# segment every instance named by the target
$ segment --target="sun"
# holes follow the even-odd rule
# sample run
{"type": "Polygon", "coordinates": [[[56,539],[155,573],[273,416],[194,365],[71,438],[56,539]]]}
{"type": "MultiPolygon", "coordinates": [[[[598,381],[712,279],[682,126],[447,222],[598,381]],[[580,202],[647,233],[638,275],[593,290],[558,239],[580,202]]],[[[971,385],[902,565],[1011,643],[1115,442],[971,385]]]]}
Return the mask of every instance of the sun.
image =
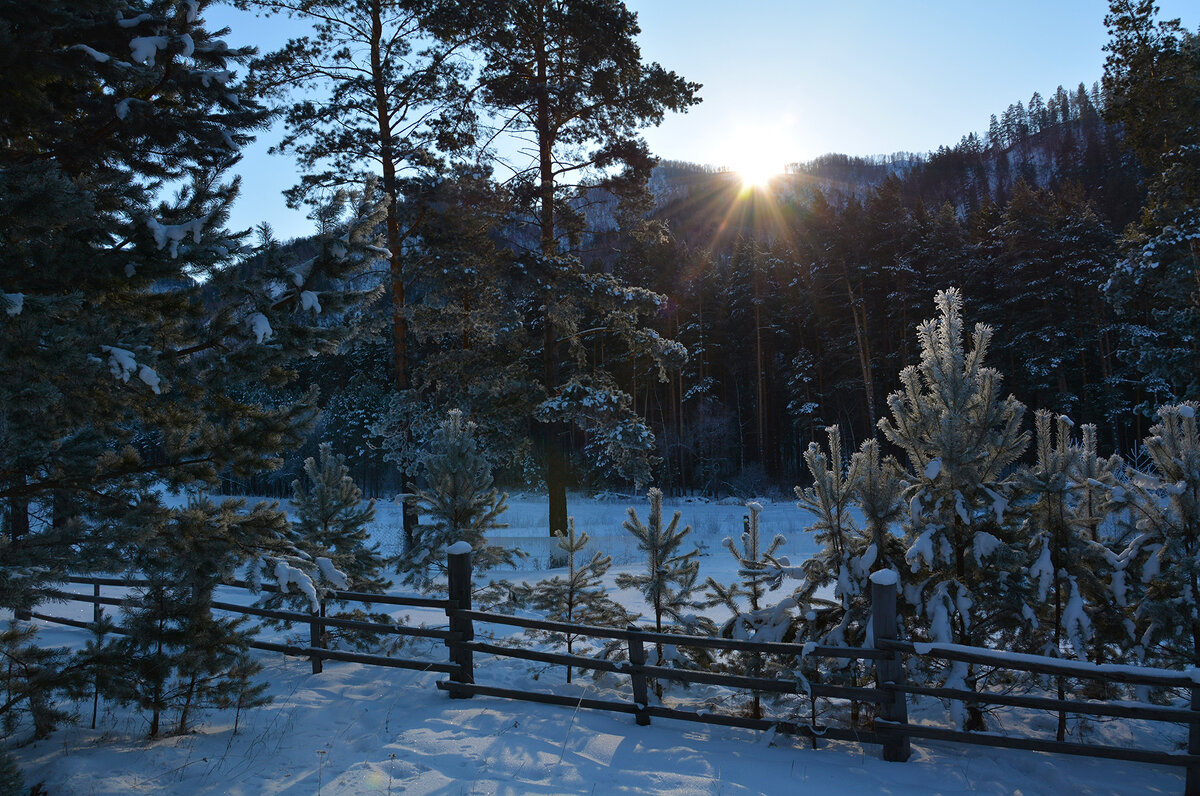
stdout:
{"type": "Polygon", "coordinates": [[[744,189],[767,188],[772,179],[783,171],[781,165],[763,158],[753,158],[736,167],[736,171],[740,178],[744,189]]]}
{"type": "Polygon", "coordinates": [[[779,126],[763,126],[755,128],[740,127],[727,143],[726,160],[741,179],[743,191],[766,188],[774,178],[784,172],[784,166],[789,160],[787,154],[793,143],[779,126]]]}

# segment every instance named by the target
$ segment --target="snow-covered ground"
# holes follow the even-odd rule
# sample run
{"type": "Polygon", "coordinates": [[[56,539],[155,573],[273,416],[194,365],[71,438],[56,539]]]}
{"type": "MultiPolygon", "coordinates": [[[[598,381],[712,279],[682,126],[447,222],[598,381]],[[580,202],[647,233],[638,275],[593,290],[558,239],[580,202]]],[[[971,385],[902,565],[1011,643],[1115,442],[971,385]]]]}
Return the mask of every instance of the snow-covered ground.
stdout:
{"type": "MultiPolygon", "coordinates": [[[[135,711],[102,705],[97,730],[89,730],[91,702],[78,706],[84,721],[16,751],[30,785],[43,781],[48,794],[290,794],[751,794],[755,793],[1022,794],[1169,794],[1183,791],[1183,771],[1165,767],[917,741],[909,763],[885,763],[873,745],[824,742],[814,751],[804,739],[659,719],[649,727],[636,727],[632,716],[533,704],[488,697],[452,701],[434,685],[443,675],[327,661],[322,675],[310,674],[308,661],[258,652],[273,702],[235,717],[232,712],[209,713],[196,733],[148,742],[144,720],[135,711]]],[[[567,686],[561,668],[476,655],[477,682],[504,687],[629,702],[628,677],[581,678],[567,686]]],[[[668,500],[667,509],[680,508],[696,542],[707,548],[701,575],[732,582],[735,568],[720,539],[741,532],[744,507],[668,500]]],[[[576,500],[569,507],[578,525],[619,562],[613,571],[636,571],[636,551],[620,536],[627,501],[576,500]]],[[[506,542],[536,549],[521,571],[496,572],[498,576],[535,581],[548,575],[541,533],[546,517],[545,501],[514,495],[507,517],[506,542]]],[[[1111,745],[1171,749],[1184,737],[1182,731],[1144,723],[1104,720],[1072,724],[1072,741],[1082,737],[1111,745]]],[[[761,523],[765,539],[779,531],[788,537],[787,553],[796,564],[813,548],[803,529],[810,519],[789,502],[766,503],[761,523]]],[[[1013,710],[991,716],[995,728],[1030,737],[1053,737],[1054,716],[1013,710]]],[[[395,543],[399,511],[382,504],[374,534],[385,550],[395,543]]],[[[694,705],[732,697],[718,690],[696,687],[667,697],[694,705]]],[[[946,725],[946,712],[937,701],[913,705],[912,720],[946,725]]],[[[44,642],[81,645],[85,632],[47,624],[44,642]]],[[[404,655],[443,662],[446,650],[436,643],[419,642],[404,655]]],[[[435,611],[403,609],[393,615],[434,626],[446,620],[435,611]]],[[[55,612],[89,618],[90,606],[71,604],[53,607],[55,612]]],[[[644,608],[636,594],[622,592],[619,599],[637,610],[644,608]]]]}

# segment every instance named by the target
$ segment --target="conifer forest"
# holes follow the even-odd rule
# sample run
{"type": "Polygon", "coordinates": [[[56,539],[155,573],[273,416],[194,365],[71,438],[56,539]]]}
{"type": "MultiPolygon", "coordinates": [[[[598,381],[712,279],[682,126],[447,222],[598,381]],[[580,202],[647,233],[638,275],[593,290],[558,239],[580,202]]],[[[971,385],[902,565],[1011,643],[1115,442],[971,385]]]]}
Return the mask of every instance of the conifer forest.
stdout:
{"type": "MultiPolygon", "coordinates": [[[[377,622],[389,617],[325,597],[327,592],[443,594],[448,548],[469,543],[477,570],[502,579],[478,586],[477,605],[565,622],[776,642],[869,646],[871,573],[898,572],[903,637],[1078,660],[1180,669],[1200,665],[1200,34],[1141,0],[1110,0],[1104,70],[1074,87],[1040,86],[933,152],[820,156],[753,185],[732,170],[655,157],[642,132],[703,102],[704,87],[642,55],[637,16],[620,0],[233,0],[242,12],[304,25],[307,32],[273,49],[236,48],[206,22],[210,0],[0,0],[0,729],[0,796],[30,793],[11,751],[109,703],[137,713],[147,736],[189,734],[213,710],[249,711],[268,702],[262,657],[248,646],[261,624],[213,609],[223,586],[275,584],[255,605],[377,622]],[[264,136],[295,172],[286,202],[311,214],[311,235],[282,241],[266,222],[242,231],[230,224],[242,150],[264,136]],[[74,646],[47,642],[30,616],[55,603],[75,575],[140,578],[121,608],[99,612],[74,646]],[[490,536],[505,525],[509,492],[545,500],[550,570],[524,582],[514,575],[528,554],[490,536]],[[668,501],[735,500],[748,514],[719,548],[701,551],[668,501]],[[804,561],[787,559],[755,500],[774,497],[798,506],[815,553],[804,561]],[[599,493],[628,499],[624,528],[583,527],[573,506],[599,493]],[[589,538],[627,533],[646,561],[623,569],[589,538]],[[394,543],[372,534],[385,504],[400,516],[394,543]],[[703,562],[730,558],[734,583],[703,562]]],[[[661,644],[646,650],[655,665],[780,677],[792,671],[747,654],[705,656],[661,644]]],[[[984,667],[959,663],[924,675],[946,688],[985,689],[984,667]]],[[[542,633],[521,642],[576,655],[588,645],[572,633],[542,633]]],[[[346,623],[328,642],[348,650],[378,650],[379,639],[346,623]]],[[[994,729],[976,703],[949,704],[955,727],[994,729]]],[[[819,673],[828,682],[860,687],[869,674],[848,667],[819,673]]],[[[742,713],[761,719],[773,697],[755,692],[742,713]]],[[[567,666],[567,683],[591,676],[567,666]]]]}

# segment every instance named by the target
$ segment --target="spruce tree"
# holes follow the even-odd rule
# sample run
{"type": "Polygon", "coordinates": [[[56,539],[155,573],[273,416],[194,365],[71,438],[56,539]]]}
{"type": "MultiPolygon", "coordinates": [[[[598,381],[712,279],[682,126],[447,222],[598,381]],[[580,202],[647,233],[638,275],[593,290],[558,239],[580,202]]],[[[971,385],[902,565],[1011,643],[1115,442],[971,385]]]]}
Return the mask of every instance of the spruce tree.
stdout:
{"type": "Polygon", "coordinates": [[[506,527],[498,520],[507,509],[507,496],[494,488],[491,466],[479,449],[475,424],[465,418],[461,410],[455,409],[450,411],[430,440],[419,461],[427,486],[410,488],[416,504],[429,519],[419,526],[414,548],[404,553],[397,565],[408,581],[421,586],[429,586],[432,573],[445,570],[446,548],[460,541],[470,542],[474,553],[472,561],[476,570],[481,571],[500,565],[514,563],[516,554],[502,547],[487,544],[486,534],[490,529],[506,527]]]}
{"type": "MultiPolygon", "coordinates": [[[[588,533],[576,533],[574,518],[568,518],[568,533],[556,533],[556,540],[566,559],[567,574],[542,580],[534,585],[530,601],[532,607],[542,612],[551,620],[577,624],[623,628],[634,618],[626,609],[608,596],[602,582],[612,563],[611,557],[596,551],[586,563],[578,558],[589,542],[588,533]]],[[[574,654],[578,634],[554,631],[543,634],[551,643],[565,646],[567,654],[574,654]]],[[[567,683],[572,681],[572,666],[567,666],[567,683]]]]}
{"type": "MultiPolygon", "coordinates": [[[[937,293],[939,316],[918,326],[921,364],[907,367],[900,373],[901,389],[887,397],[891,417],[880,420],[879,427],[889,441],[903,449],[907,459],[909,517],[905,525],[908,561],[917,587],[909,596],[923,620],[918,630],[931,640],[982,646],[986,643],[1012,644],[1029,612],[1028,556],[1012,512],[1007,509],[1015,482],[1010,469],[1028,445],[1028,434],[1020,428],[1025,408],[1015,397],[1000,398],[1000,373],[983,365],[993,330],[980,323],[973,332],[971,349],[964,348],[961,295],[956,288],[937,293]]],[[[972,689],[980,675],[965,664],[953,664],[947,682],[972,689]]],[[[966,729],[983,729],[983,718],[977,706],[971,704],[966,729]]]]}
{"type": "MultiPolygon", "coordinates": [[[[1200,108],[1194,100],[1200,92],[1200,34],[1182,28],[1179,20],[1158,20],[1158,8],[1149,0],[1112,0],[1105,22],[1110,34],[1104,79],[1108,118],[1121,124],[1127,146],[1133,150],[1146,174],[1147,197],[1139,222],[1126,229],[1120,257],[1106,286],[1107,297],[1123,322],[1124,344],[1119,354],[1139,372],[1145,391],[1155,401],[1200,399],[1200,351],[1194,343],[1200,333],[1200,299],[1193,285],[1199,257],[1195,242],[1200,233],[1200,108]]],[[[1153,404],[1149,400],[1140,407],[1147,416],[1153,404]]]]}
{"type": "MultiPolygon", "coordinates": [[[[8,8],[1,36],[0,103],[11,110],[0,121],[0,290],[5,296],[0,335],[0,501],[6,508],[8,532],[0,544],[0,607],[30,609],[69,571],[121,573],[136,561],[148,570],[136,573],[170,586],[181,547],[191,556],[188,589],[160,591],[200,623],[214,572],[231,573],[230,557],[271,567],[299,559],[278,511],[202,503],[174,509],[166,498],[170,492],[213,486],[221,476],[244,478],[278,466],[280,452],[303,442],[316,395],[267,404],[247,397],[246,384],[282,391],[292,382],[294,359],[335,349],[350,333],[353,306],[367,295],[323,288],[360,271],[376,257],[380,198],[372,188],[338,197],[325,219],[314,258],[294,268],[273,260],[253,264],[245,233],[227,231],[228,208],[238,189],[225,173],[269,115],[237,72],[251,53],[230,47],[203,27],[204,2],[105,1],[8,8]]],[[[238,630],[219,622],[186,639],[187,649],[222,656],[240,646],[238,630]]],[[[205,662],[194,677],[215,689],[205,662]]]]}

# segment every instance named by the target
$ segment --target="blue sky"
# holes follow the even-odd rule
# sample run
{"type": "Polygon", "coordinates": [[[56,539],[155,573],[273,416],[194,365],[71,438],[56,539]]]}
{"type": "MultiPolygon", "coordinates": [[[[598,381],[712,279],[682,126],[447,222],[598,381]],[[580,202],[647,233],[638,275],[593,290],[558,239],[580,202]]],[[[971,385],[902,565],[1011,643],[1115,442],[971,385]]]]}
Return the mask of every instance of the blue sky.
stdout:
{"type": "MultiPolygon", "coordinates": [[[[645,133],[651,148],[659,157],[738,167],[748,151],[780,165],[830,152],[865,155],[904,151],[923,152],[956,143],[965,133],[985,131],[989,116],[1040,91],[1044,97],[1061,84],[1069,88],[1099,80],[1103,72],[1106,4],[1103,0],[926,0],[920,3],[891,0],[740,0],[626,0],[639,15],[643,56],[703,85],[702,104],[645,133]]],[[[264,152],[275,136],[269,134],[248,150],[238,169],[244,177],[243,195],[234,210],[233,226],[246,227],[267,220],[282,238],[309,234],[311,226],[302,212],[288,211],[279,193],[295,181],[293,161],[264,152]]],[[[231,43],[249,43],[269,51],[304,28],[276,17],[266,22],[223,6],[206,13],[213,26],[229,24],[231,43]]],[[[1200,10],[1194,0],[1159,0],[1163,18],[1179,17],[1192,30],[1200,23],[1200,10]]]]}

